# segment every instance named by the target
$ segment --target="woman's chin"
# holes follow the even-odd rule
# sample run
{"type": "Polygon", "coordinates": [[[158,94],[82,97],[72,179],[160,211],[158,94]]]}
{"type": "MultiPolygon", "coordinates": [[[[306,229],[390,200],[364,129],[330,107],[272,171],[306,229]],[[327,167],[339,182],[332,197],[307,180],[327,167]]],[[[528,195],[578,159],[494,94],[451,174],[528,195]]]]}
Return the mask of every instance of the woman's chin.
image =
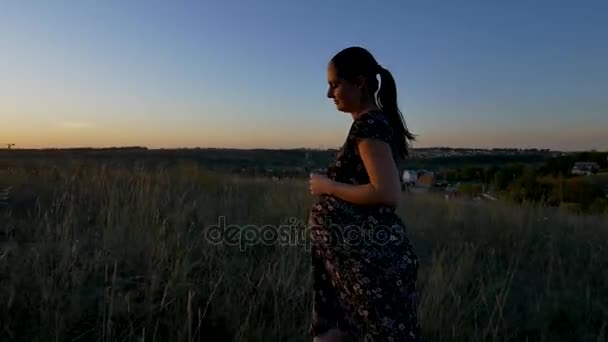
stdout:
{"type": "Polygon", "coordinates": [[[346,112],[345,108],[338,103],[339,104],[335,104],[337,105],[335,106],[337,110],[342,112],[346,112]]]}

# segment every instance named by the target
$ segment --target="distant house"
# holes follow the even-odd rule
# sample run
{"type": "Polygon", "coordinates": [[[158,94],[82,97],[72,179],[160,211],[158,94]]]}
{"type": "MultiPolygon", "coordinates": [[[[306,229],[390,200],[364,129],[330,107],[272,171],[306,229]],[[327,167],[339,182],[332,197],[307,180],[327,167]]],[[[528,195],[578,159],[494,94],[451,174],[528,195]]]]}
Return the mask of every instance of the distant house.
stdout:
{"type": "Polygon", "coordinates": [[[427,187],[431,187],[435,184],[436,178],[435,180],[435,175],[432,173],[422,173],[424,174],[420,174],[417,178],[416,185],[418,186],[427,187]]]}
{"type": "Polygon", "coordinates": [[[421,188],[429,188],[434,186],[436,182],[436,178],[434,172],[426,170],[405,170],[402,174],[401,179],[402,189],[414,190],[415,189],[420,190],[424,190],[421,188]]]}
{"type": "Polygon", "coordinates": [[[572,174],[577,175],[590,175],[598,172],[600,168],[599,169],[599,165],[595,162],[576,162],[573,167],[571,171],[572,174]]]}
{"type": "Polygon", "coordinates": [[[404,170],[401,175],[401,190],[403,191],[407,190],[409,191],[411,187],[413,187],[415,184],[417,178],[417,174],[415,171],[411,170],[404,170]]]}
{"type": "Polygon", "coordinates": [[[416,183],[418,176],[417,172],[416,172],[412,170],[404,170],[401,178],[402,184],[407,185],[412,185],[416,183]]]}

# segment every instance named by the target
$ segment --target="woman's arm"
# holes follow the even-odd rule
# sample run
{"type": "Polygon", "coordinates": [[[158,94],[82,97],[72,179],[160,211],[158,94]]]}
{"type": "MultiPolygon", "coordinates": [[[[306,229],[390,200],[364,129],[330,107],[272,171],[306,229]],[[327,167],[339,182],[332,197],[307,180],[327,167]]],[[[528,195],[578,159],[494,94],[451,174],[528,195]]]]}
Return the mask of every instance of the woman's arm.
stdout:
{"type": "Polygon", "coordinates": [[[336,182],[332,182],[328,188],[328,193],[349,202],[361,205],[370,205],[379,204],[395,206],[399,203],[401,191],[398,170],[391,152],[391,148],[386,142],[375,139],[360,139],[358,146],[359,153],[369,177],[371,183],[362,185],[354,185],[336,182]]]}

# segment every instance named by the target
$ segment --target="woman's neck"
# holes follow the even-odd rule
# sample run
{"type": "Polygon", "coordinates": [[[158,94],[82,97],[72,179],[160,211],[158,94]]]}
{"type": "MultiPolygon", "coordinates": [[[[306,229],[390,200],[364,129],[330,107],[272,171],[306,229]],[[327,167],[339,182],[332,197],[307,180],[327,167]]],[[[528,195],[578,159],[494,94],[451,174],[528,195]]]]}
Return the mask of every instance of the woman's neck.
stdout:
{"type": "Polygon", "coordinates": [[[376,110],[379,110],[379,108],[376,104],[372,103],[369,104],[364,106],[362,106],[361,110],[356,111],[351,113],[353,120],[355,120],[365,113],[376,110]]]}

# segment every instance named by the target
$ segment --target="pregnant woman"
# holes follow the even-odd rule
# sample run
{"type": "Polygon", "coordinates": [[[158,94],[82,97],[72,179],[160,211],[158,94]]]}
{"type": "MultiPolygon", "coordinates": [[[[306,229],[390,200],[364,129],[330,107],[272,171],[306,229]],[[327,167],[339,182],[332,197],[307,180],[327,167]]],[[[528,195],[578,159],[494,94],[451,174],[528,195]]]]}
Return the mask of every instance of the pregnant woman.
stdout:
{"type": "Polygon", "coordinates": [[[327,71],[329,87],[327,96],[333,100],[338,111],[350,114],[353,120],[345,142],[334,161],[329,166],[326,173],[310,174],[310,192],[318,198],[310,211],[309,223],[312,242],[313,300],[312,324],[309,329],[315,341],[324,342],[351,339],[366,341],[420,341],[416,310],[416,282],[418,262],[407,235],[405,225],[396,213],[401,191],[397,160],[407,156],[410,143],[415,138],[407,129],[397,103],[397,94],[395,82],[390,72],[379,65],[370,52],[360,47],[351,47],[341,51],[331,59],[327,71]]]}

